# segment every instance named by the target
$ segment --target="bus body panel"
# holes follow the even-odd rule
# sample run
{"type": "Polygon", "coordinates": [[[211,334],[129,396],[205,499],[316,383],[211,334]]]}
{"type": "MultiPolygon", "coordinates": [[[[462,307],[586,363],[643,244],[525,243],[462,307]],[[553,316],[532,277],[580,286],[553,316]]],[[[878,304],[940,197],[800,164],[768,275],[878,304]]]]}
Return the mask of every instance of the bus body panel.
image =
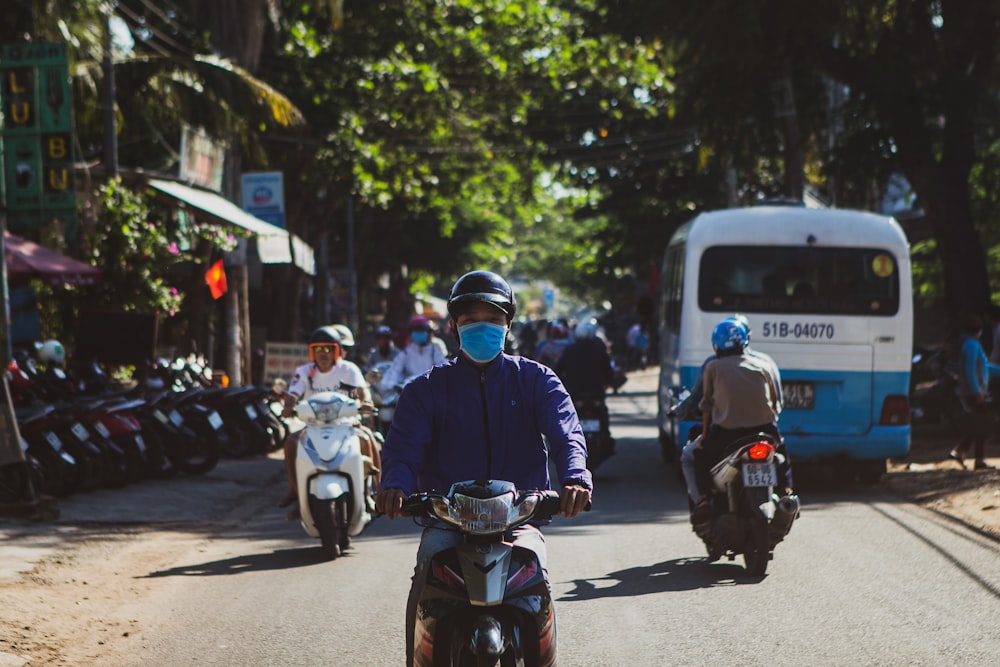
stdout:
{"type": "Polygon", "coordinates": [[[718,320],[739,311],[751,320],[751,347],[773,356],[780,370],[787,404],[778,421],[790,455],[800,460],[845,456],[851,459],[875,459],[904,455],[909,451],[910,425],[883,425],[879,423],[885,398],[907,396],[912,349],[912,293],[908,243],[899,225],[892,218],[864,212],[790,207],[760,207],[704,213],[679,228],[672,238],[664,257],[660,323],[660,396],[659,423],[662,436],[681,448],[693,423],[669,418],[668,412],[680,388],[694,387],[705,359],[714,356],[709,337],[718,320]],[[726,286],[718,286],[718,298],[705,281],[713,276],[701,266],[706,252],[724,260],[780,257],[795,260],[813,253],[831,266],[824,274],[804,260],[805,269],[789,264],[814,283],[815,295],[798,297],[788,282],[772,297],[754,292],[764,272],[775,267],[749,261],[739,269],[729,260],[724,266],[733,271],[726,286]],[[831,297],[833,286],[822,281],[837,274],[836,266],[856,267],[858,258],[863,259],[868,280],[889,285],[869,306],[861,296],[865,288],[831,297]],[[740,308],[726,309],[729,299],[740,308]],[[778,311],[765,308],[773,302],[778,311]]]}

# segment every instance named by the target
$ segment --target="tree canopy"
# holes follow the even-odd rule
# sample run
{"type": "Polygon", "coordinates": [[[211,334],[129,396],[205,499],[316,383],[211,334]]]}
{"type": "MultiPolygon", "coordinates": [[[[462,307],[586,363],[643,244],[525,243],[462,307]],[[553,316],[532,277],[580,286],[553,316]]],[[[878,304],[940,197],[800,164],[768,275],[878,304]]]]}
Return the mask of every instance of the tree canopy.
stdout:
{"type": "MultiPolygon", "coordinates": [[[[925,271],[921,294],[942,296],[954,311],[981,310],[1000,286],[998,240],[996,101],[1000,6],[989,0],[948,1],[895,0],[801,3],[785,0],[681,2],[677,0],[428,0],[398,3],[344,3],[333,0],[118,1],[116,11],[133,41],[115,60],[124,84],[118,97],[123,164],[146,169],[170,169],[183,123],[199,125],[242,148],[242,169],[284,171],[289,228],[320,249],[329,269],[347,266],[349,200],[355,223],[355,261],[366,310],[385,310],[386,285],[446,286],[469,267],[492,268],[514,277],[543,278],[595,302],[608,297],[621,275],[645,275],[676,226],[701,210],[811,192],[838,206],[878,209],[890,181],[902,173],[931,224],[932,238],[920,246],[941,262],[925,271]],[[944,276],[944,290],[933,289],[934,276],[944,276]]],[[[105,4],[97,0],[75,2],[71,11],[53,12],[52,2],[36,0],[29,11],[17,8],[3,38],[67,39],[76,51],[78,87],[96,83],[105,4]]],[[[96,157],[101,135],[93,93],[78,96],[78,129],[85,154],[96,157]]]]}

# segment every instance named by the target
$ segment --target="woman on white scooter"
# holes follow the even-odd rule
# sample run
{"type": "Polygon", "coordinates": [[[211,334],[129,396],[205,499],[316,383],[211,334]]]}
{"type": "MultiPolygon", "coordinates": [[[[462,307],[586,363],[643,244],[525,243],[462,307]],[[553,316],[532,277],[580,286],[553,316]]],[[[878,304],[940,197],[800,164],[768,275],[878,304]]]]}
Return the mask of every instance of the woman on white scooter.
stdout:
{"type": "MultiPolygon", "coordinates": [[[[287,418],[293,415],[298,401],[320,391],[345,391],[345,386],[352,395],[370,406],[371,400],[368,386],[363,374],[357,365],[343,358],[341,334],[332,326],[325,326],[314,330],[308,341],[310,362],[297,368],[289,385],[282,416],[287,418]]],[[[301,430],[287,435],[284,444],[284,464],[289,484],[289,492],[278,503],[279,508],[295,505],[287,518],[293,520],[298,518],[297,495],[297,485],[295,477],[295,461],[297,444],[301,430]]]]}

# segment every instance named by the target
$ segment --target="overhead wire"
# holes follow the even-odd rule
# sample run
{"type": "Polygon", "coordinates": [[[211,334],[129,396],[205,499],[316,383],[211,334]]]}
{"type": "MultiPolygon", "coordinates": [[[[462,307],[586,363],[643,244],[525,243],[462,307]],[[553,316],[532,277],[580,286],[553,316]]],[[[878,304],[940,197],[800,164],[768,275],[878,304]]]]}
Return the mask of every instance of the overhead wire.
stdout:
{"type": "Polygon", "coordinates": [[[132,24],[142,31],[149,33],[168,46],[173,49],[175,53],[164,52],[160,50],[159,45],[155,44],[150,40],[143,40],[143,43],[149,45],[163,55],[183,55],[191,58],[195,55],[193,51],[177,42],[170,37],[148,23],[143,16],[139,15],[122,3],[118,3],[116,6],[117,11],[121,13],[126,20],[131,19],[132,24]]]}

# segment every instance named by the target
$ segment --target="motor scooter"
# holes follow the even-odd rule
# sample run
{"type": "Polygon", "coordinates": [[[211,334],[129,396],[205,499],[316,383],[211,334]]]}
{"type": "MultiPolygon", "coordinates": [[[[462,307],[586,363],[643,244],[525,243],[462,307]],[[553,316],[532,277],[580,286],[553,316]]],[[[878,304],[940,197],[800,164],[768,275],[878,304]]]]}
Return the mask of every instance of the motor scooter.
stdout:
{"type": "Polygon", "coordinates": [[[299,402],[296,408],[296,416],[306,424],[299,437],[295,467],[302,527],[309,536],[320,538],[322,554],[328,560],[335,559],[350,546],[351,538],[360,534],[373,518],[374,508],[367,500],[374,495],[373,480],[365,474],[365,461],[357,428],[361,402],[341,392],[327,391],[314,394],[299,402]]]}
{"type": "Polygon", "coordinates": [[[798,495],[786,495],[779,498],[773,491],[778,482],[777,471],[778,458],[784,455],[776,451],[778,444],[773,437],[763,433],[737,439],[729,445],[725,456],[711,468],[711,521],[694,527],[707,546],[710,562],[725,556],[731,561],[739,554],[743,554],[746,572],[752,576],[763,576],[772,557],[772,550],[787,534],[800,511],[798,495]]]}
{"type": "Polygon", "coordinates": [[[615,440],[610,436],[608,408],[604,396],[594,395],[590,396],[574,397],[574,404],[586,440],[588,456],[587,467],[592,471],[596,470],[599,465],[615,453],[615,440]]]}
{"type": "Polygon", "coordinates": [[[556,664],[556,626],[553,602],[536,552],[508,541],[509,531],[530,521],[551,519],[559,510],[559,494],[554,491],[518,491],[510,481],[465,481],[453,485],[447,494],[415,493],[404,501],[403,514],[438,520],[444,528],[462,533],[462,543],[433,555],[418,603],[413,651],[415,667],[438,667],[468,665],[521,665],[546,666],[556,664]]]}

